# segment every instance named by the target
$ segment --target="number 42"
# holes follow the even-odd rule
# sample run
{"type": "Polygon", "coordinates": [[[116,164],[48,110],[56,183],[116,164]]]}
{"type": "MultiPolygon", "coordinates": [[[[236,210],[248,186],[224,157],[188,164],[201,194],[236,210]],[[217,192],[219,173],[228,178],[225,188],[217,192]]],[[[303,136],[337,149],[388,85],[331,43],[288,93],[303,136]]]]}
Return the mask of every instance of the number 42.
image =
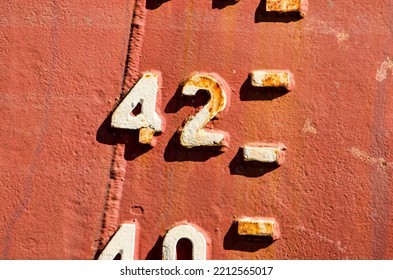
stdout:
{"type": "MultiPolygon", "coordinates": [[[[181,145],[187,148],[206,146],[219,148],[228,146],[228,135],[224,132],[204,129],[207,124],[218,114],[225,109],[228,103],[225,89],[229,87],[218,75],[214,74],[194,73],[184,84],[182,88],[182,95],[191,97],[196,95],[197,91],[204,90],[210,94],[210,100],[195,115],[189,116],[186,120],[184,125],[179,129],[181,145]]],[[[155,133],[162,131],[162,122],[160,117],[156,111],[156,101],[159,88],[159,82],[160,74],[146,71],[113,112],[111,122],[112,127],[124,129],[139,129],[139,142],[143,144],[154,145],[153,138],[155,133]],[[138,106],[140,106],[140,114],[134,114],[138,106]]],[[[290,92],[294,85],[293,75],[288,71],[274,70],[259,70],[251,72],[251,83],[253,87],[270,88],[280,88],[290,92]]],[[[245,161],[257,161],[281,164],[283,160],[283,152],[286,146],[273,144],[258,144],[243,147],[244,157],[245,161]]]]}
{"type": "MultiPolygon", "coordinates": [[[[139,129],[139,142],[145,144],[152,144],[153,135],[157,132],[161,131],[162,122],[155,109],[159,86],[158,82],[159,74],[155,73],[146,72],[126,96],[113,113],[111,123],[112,127],[126,129],[139,129]],[[139,104],[141,108],[141,111],[138,115],[132,114],[139,104]]],[[[224,109],[227,103],[227,97],[223,87],[213,74],[193,74],[183,86],[182,94],[186,96],[195,96],[199,90],[206,90],[210,95],[210,99],[206,105],[194,116],[190,116],[181,130],[180,135],[181,144],[185,147],[190,148],[200,146],[226,146],[225,137],[225,133],[203,130],[208,122],[224,109]]]]}

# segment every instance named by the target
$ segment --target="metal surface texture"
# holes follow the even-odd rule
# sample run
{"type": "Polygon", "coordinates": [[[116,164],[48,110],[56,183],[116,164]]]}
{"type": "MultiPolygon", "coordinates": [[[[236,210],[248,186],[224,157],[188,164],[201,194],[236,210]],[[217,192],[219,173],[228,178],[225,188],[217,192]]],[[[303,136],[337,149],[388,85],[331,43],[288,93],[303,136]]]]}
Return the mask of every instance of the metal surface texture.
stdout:
{"type": "Polygon", "coordinates": [[[393,259],[393,195],[392,188],[393,152],[393,1],[324,0],[246,0],[236,1],[210,0],[50,1],[21,0],[0,5],[1,52],[0,101],[1,127],[0,164],[0,251],[2,259],[104,259],[108,258],[153,259],[189,258],[208,259],[393,259]],[[154,73],[154,79],[141,88],[135,86],[148,73],[154,73]],[[117,109],[121,121],[113,117],[117,109]]]}

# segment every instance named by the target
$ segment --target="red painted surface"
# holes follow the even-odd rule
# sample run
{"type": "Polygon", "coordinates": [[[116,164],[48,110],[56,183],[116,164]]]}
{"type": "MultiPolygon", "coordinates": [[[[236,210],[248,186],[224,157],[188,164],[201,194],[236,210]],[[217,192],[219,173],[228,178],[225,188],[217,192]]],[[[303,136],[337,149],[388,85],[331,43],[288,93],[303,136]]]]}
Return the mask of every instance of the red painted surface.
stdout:
{"type": "Polygon", "coordinates": [[[0,234],[2,259],[93,259],[96,249],[95,241],[100,236],[105,196],[113,150],[112,146],[102,145],[96,141],[96,132],[106,114],[110,112],[122,86],[122,79],[133,7],[131,1],[90,1],[84,4],[77,1],[28,1],[4,2],[1,6],[1,92],[0,96],[1,132],[1,187],[0,206],[1,219],[0,234]]]}
{"type": "MultiPolygon", "coordinates": [[[[393,76],[389,57],[393,56],[392,1],[371,2],[324,0],[309,1],[308,11],[304,19],[266,15],[258,7],[260,1],[243,0],[233,5],[223,1],[172,0],[159,5],[152,1],[90,1],[86,3],[63,1],[44,3],[25,0],[19,4],[2,4],[0,22],[2,35],[1,100],[1,206],[0,247],[2,259],[93,259],[121,224],[137,219],[139,232],[138,259],[161,259],[161,243],[166,231],[181,221],[186,220],[202,229],[208,241],[209,258],[219,259],[393,259],[392,156],[393,102],[392,96],[393,76]],[[229,146],[223,153],[199,148],[188,150],[179,146],[176,132],[186,118],[208,101],[203,93],[193,100],[180,96],[179,86],[194,71],[219,74],[231,88],[228,107],[208,127],[224,131],[230,136],[229,146]],[[156,145],[152,148],[138,144],[138,132],[110,128],[110,115],[122,96],[134,85],[142,71],[159,70],[163,76],[157,110],[165,123],[165,131],[155,137],[156,145]],[[286,144],[285,162],[278,168],[249,165],[240,160],[239,147],[256,142],[286,144]],[[268,240],[238,238],[233,221],[244,216],[274,218],[280,225],[281,237],[273,243],[268,240]],[[250,86],[248,76],[251,71],[266,69],[290,70],[297,84],[289,93],[256,90],[250,86]]],[[[189,256],[188,244],[181,255],[189,256]]]]}

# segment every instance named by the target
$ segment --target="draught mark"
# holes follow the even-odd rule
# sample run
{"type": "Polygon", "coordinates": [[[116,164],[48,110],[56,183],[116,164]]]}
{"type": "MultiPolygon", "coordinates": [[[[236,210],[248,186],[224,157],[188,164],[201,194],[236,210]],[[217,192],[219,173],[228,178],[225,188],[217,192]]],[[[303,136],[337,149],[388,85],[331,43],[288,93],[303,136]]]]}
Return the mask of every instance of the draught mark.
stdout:
{"type": "Polygon", "coordinates": [[[292,74],[290,71],[278,70],[256,70],[251,73],[251,82],[252,86],[262,88],[281,88],[287,91],[291,91],[293,89],[295,82],[292,74]]]}
{"type": "Polygon", "coordinates": [[[306,0],[267,0],[266,3],[266,12],[288,13],[299,13],[300,16],[303,17],[307,11],[308,7],[308,1],[306,0]]]}

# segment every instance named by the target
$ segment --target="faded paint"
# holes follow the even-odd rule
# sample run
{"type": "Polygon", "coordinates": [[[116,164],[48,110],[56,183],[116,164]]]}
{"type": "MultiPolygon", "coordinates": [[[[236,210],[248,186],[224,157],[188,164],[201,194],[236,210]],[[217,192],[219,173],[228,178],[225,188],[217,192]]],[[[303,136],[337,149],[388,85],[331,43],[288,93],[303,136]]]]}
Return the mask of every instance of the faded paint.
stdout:
{"type": "Polygon", "coordinates": [[[344,32],[339,32],[337,35],[337,39],[339,42],[340,43],[349,39],[350,37],[350,35],[348,33],[344,32]]]}
{"type": "Polygon", "coordinates": [[[317,134],[317,129],[315,125],[311,119],[307,118],[304,124],[302,131],[305,133],[317,134]]]}
{"type": "Polygon", "coordinates": [[[373,157],[366,152],[359,149],[355,147],[352,147],[350,150],[353,156],[365,162],[367,162],[373,164],[378,164],[376,165],[382,168],[393,167],[393,162],[387,162],[384,158],[380,157],[379,158],[375,157],[373,157]]]}
{"type": "Polygon", "coordinates": [[[393,74],[393,62],[388,56],[385,61],[382,62],[379,69],[377,69],[376,75],[376,79],[377,81],[381,82],[387,78],[387,74],[389,69],[392,70],[392,76],[393,74]]]}

